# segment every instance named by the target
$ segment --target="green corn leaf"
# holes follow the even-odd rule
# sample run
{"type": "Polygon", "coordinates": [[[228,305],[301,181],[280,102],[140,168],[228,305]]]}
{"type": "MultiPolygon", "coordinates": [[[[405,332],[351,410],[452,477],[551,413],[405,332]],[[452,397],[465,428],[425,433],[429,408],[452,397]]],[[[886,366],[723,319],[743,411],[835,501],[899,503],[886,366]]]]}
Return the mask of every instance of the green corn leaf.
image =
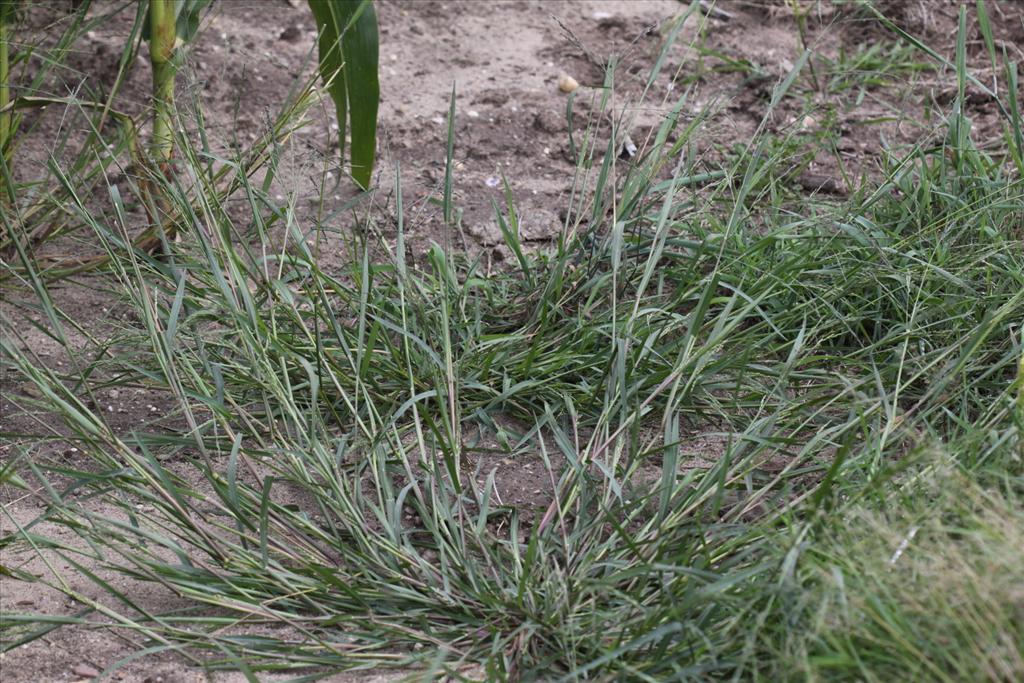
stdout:
{"type": "Polygon", "coordinates": [[[377,115],[379,99],[378,65],[379,59],[378,25],[372,0],[308,0],[319,32],[319,66],[321,76],[335,104],[339,133],[339,147],[344,160],[346,132],[350,125],[352,142],[350,158],[352,178],[364,189],[369,185],[375,156],[377,115]]]}

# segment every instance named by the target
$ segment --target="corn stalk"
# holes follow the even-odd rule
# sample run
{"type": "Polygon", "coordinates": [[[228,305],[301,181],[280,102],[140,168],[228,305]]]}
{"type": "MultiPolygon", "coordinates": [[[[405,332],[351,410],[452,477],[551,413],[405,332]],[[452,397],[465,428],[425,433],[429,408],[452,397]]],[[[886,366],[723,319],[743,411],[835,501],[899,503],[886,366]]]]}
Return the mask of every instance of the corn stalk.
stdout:
{"type": "Polygon", "coordinates": [[[9,162],[9,153],[13,113],[10,104],[10,60],[9,47],[10,25],[13,21],[14,9],[14,0],[0,0],[0,153],[4,154],[4,162],[9,162]]]}
{"type": "Polygon", "coordinates": [[[175,0],[151,0],[149,18],[150,56],[153,73],[153,95],[154,115],[152,145],[153,160],[162,165],[166,165],[173,153],[173,124],[174,94],[176,67],[174,60],[174,51],[177,37],[176,24],[175,0]]]}

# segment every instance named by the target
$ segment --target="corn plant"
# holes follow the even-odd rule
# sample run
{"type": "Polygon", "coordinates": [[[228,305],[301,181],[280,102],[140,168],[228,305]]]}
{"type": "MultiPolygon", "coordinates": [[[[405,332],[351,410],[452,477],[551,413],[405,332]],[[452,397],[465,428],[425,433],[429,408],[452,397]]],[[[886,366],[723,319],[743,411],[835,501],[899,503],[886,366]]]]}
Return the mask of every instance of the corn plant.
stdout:
{"type": "Polygon", "coordinates": [[[356,183],[365,189],[369,184],[374,162],[379,94],[378,69],[379,52],[377,19],[371,0],[308,0],[318,28],[319,67],[321,75],[335,105],[339,131],[339,147],[344,158],[346,130],[351,129],[351,174],[356,183]]]}
{"type": "MultiPolygon", "coordinates": [[[[94,130],[102,130],[102,121],[111,116],[122,124],[127,138],[123,151],[129,152],[133,163],[150,168],[155,176],[166,176],[174,170],[171,162],[175,154],[175,78],[181,59],[181,48],[197,35],[203,12],[212,0],[149,0],[138,5],[135,26],[127,38],[118,80],[105,102],[74,101],[74,106],[99,114],[94,130]],[[136,121],[114,109],[115,93],[143,41],[148,42],[153,74],[152,93],[153,125],[148,154],[140,149],[136,121]]],[[[347,135],[351,138],[351,176],[363,190],[368,186],[372,173],[376,143],[376,125],[379,95],[377,21],[372,0],[308,0],[318,30],[319,72],[337,110],[340,150],[343,162],[347,135]]],[[[17,62],[17,53],[10,53],[17,0],[0,0],[0,149],[3,155],[3,177],[9,180],[6,201],[13,202],[16,193],[11,168],[19,121],[15,110],[44,107],[53,104],[72,104],[65,98],[14,95],[10,65],[17,62]]],[[[134,240],[134,248],[151,252],[162,244],[161,232],[167,237],[176,233],[176,214],[161,193],[164,184],[142,176],[151,227],[134,240]]],[[[34,244],[69,231],[67,216],[41,204],[21,212],[34,223],[21,229],[25,244],[34,244]]],[[[57,49],[67,51],[88,26],[102,21],[102,16],[85,22],[86,7],[77,13],[72,27],[61,36],[57,49]]],[[[54,265],[45,269],[48,277],[61,276],[109,262],[106,256],[72,260],[77,264],[68,269],[54,265]]],[[[271,138],[254,143],[248,156],[256,167],[266,161],[264,152],[271,138]]],[[[0,253],[10,257],[15,251],[13,234],[5,228],[0,239],[0,253]]],[[[43,65],[25,86],[25,92],[39,90],[49,67],[43,65]]],[[[81,176],[101,177],[105,162],[90,158],[81,162],[94,170],[81,176]]],[[[284,106],[294,113],[308,105],[308,89],[295,101],[284,106]]],[[[85,189],[66,187],[58,181],[52,191],[61,195],[85,189]]],[[[274,130],[274,136],[288,131],[274,130]]]]}
{"type": "Polygon", "coordinates": [[[154,118],[152,140],[152,151],[154,160],[165,163],[171,158],[173,150],[173,116],[175,76],[177,68],[175,61],[175,49],[178,39],[187,40],[191,37],[188,27],[196,23],[189,18],[196,17],[209,0],[151,0],[144,36],[149,41],[151,62],[153,71],[153,98],[154,118]],[[181,22],[185,30],[178,29],[181,22]]]}
{"type": "MultiPolygon", "coordinates": [[[[365,189],[369,184],[374,162],[379,91],[378,72],[379,52],[377,19],[371,0],[308,0],[318,31],[319,72],[335,106],[339,131],[339,148],[344,158],[346,132],[351,130],[351,175],[358,185],[365,189]]],[[[176,68],[175,49],[178,44],[190,41],[197,33],[201,11],[209,5],[210,0],[150,0],[149,17],[143,38],[149,40],[153,77],[154,125],[152,147],[155,160],[162,163],[171,157],[173,149],[174,84],[176,68]]]]}
{"type": "Polygon", "coordinates": [[[9,84],[10,76],[9,27],[12,22],[13,16],[14,4],[12,0],[0,0],[0,152],[6,162],[11,134],[12,114],[10,106],[10,89],[9,84]]]}

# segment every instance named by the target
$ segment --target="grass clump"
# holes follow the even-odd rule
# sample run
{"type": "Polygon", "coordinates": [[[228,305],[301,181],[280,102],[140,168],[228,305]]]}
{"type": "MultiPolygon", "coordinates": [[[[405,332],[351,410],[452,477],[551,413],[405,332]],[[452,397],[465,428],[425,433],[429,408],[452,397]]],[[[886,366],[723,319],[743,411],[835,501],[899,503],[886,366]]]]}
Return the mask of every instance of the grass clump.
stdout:
{"type": "MultiPolygon", "coordinates": [[[[4,272],[30,294],[4,315],[4,370],[35,389],[23,407],[61,416],[61,430],[89,460],[80,467],[34,460],[30,444],[2,475],[10,485],[46,491],[47,509],[2,542],[63,560],[106,592],[101,601],[74,590],[57,569],[40,578],[12,568],[20,579],[46,582],[143,639],[151,650],[181,650],[208,668],[314,673],[384,664],[408,667],[424,679],[479,662],[489,679],[621,680],[990,678],[1020,673],[1018,592],[1021,436],[1020,375],[1024,277],[1021,180],[1014,166],[1019,115],[1009,113],[1003,152],[975,147],[958,99],[937,139],[885,157],[882,178],[840,202],[796,202],[775,173],[792,142],[760,131],[742,152],[708,173],[685,162],[707,119],[682,120],[683,94],[629,166],[616,161],[620,136],[593,124],[578,143],[577,194],[562,233],[546,254],[530,255],[519,241],[515,202],[494,209],[518,268],[496,274],[438,245],[419,262],[408,259],[400,172],[392,242],[377,238],[369,221],[345,218],[349,259],[331,272],[310,245],[339,217],[313,221],[251,179],[257,166],[278,175],[277,149],[215,160],[207,148],[179,133],[180,167],[173,180],[154,175],[182,241],[168,242],[159,257],[131,247],[125,228],[142,200],[135,183],[109,183],[100,198],[63,192],[64,214],[105,250],[105,276],[131,314],[115,336],[79,346],[66,341],[83,328],[63,312],[45,273],[23,248],[4,272]],[[111,388],[155,392],[167,410],[150,422],[116,430],[91,398],[111,388]],[[193,607],[154,615],[95,566],[167,588],[193,607]],[[500,463],[534,464],[545,477],[541,500],[525,505],[503,498],[500,463]],[[37,326],[62,344],[73,363],[49,368],[25,342],[19,326],[34,313],[37,326]],[[690,429],[716,436],[722,451],[694,462],[683,449],[690,429]],[[76,545],[39,531],[52,522],[80,536],[76,545]],[[949,649],[955,638],[969,638],[981,651],[949,649]],[[1000,581],[967,580],[1000,569],[1000,581]],[[243,199],[245,220],[228,204],[243,199]]],[[[7,645],[26,643],[52,627],[32,615],[10,615],[7,645]]],[[[798,84],[807,55],[774,90],[764,121],[798,84]]],[[[306,90],[274,126],[283,135],[302,124],[306,90]]],[[[454,218],[451,139],[442,214],[454,218]]],[[[25,233],[24,214],[4,214],[9,235],[25,233]]],[[[959,59],[960,95],[969,75],[959,59]]],[[[373,209],[372,193],[352,204],[373,209]]]]}
{"type": "Polygon", "coordinates": [[[872,502],[851,506],[842,522],[828,525],[793,588],[805,616],[799,627],[778,635],[786,655],[777,659],[789,673],[779,677],[806,680],[986,680],[990,681],[1017,680],[1024,672],[1024,579],[1021,530],[1024,526],[1019,492],[981,486],[949,460],[949,451],[916,453],[919,464],[901,475],[892,492],[872,502]]]}

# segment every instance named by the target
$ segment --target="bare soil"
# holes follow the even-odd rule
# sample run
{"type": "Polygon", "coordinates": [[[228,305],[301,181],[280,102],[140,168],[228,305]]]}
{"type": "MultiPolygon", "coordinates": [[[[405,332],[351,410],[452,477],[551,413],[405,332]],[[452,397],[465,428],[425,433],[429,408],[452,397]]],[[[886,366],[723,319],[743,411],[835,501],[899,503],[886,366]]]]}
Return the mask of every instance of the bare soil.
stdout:
{"type": "MultiPolygon", "coordinates": [[[[507,178],[514,192],[527,244],[542,250],[561,229],[574,177],[565,113],[568,96],[557,87],[563,73],[582,84],[576,96],[577,128],[596,108],[607,58],[619,58],[615,111],[633,118],[632,138],[639,147],[686,87],[690,114],[711,107],[718,111],[698,154],[710,169],[736,144],[748,141],[763,119],[772,87],[793,67],[805,45],[814,49],[814,76],[827,84],[830,60],[892,37],[851,8],[800,1],[809,11],[802,41],[789,2],[718,2],[729,18],[695,16],[684,28],[645,107],[634,106],[664,41],[667,21],[686,8],[677,0],[380,1],[382,102],[377,204],[387,213],[396,168],[400,166],[408,215],[410,258],[419,259],[431,242],[447,243],[498,268],[511,257],[493,218],[491,200],[503,202],[499,180],[507,178]],[[453,87],[456,94],[456,201],[463,210],[462,230],[447,235],[429,198],[438,197],[443,180],[448,106],[453,87]],[[754,65],[744,72],[730,67],[733,63],[754,65]]],[[[211,136],[247,143],[265,130],[288,90],[312,73],[314,27],[305,4],[274,0],[222,0],[213,6],[182,74],[179,101],[200,101],[211,136]]],[[[785,102],[766,125],[771,132],[804,134],[793,154],[792,184],[796,192],[842,198],[861,175],[877,175],[880,146],[910,145],[942,128],[926,118],[948,95],[949,71],[899,75],[860,94],[822,90],[800,101],[785,102]],[[836,131],[834,154],[821,153],[827,131],[836,131]]],[[[92,617],[96,627],[65,627],[0,656],[2,681],[83,680],[116,665],[143,647],[126,634],[102,628],[105,618],[92,617]]],[[[319,213],[320,188],[314,180],[326,163],[339,183],[326,193],[327,213],[353,195],[339,168],[326,107],[289,144],[275,191],[311,222],[319,213]]],[[[7,459],[28,442],[35,458],[54,463],[85,465],[52,417],[21,408],[19,398],[31,397],[32,389],[4,376],[0,456],[7,459]],[[55,437],[45,441],[16,436],[48,432],[55,437]]],[[[84,87],[101,92],[114,82],[122,41],[132,25],[133,10],[125,11],[95,27],[69,58],[84,87]]],[[[58,303],[84,327],[70,343],[85,348],[88,334],[103,340],[127,311],[112,297],[101,277],[86,278],[93,288],[56,287],[58,303]]],[[[905,3],[894,1],[882,4],[908,30],[951,59],[957,24],[956,4],[936,1],[905,3]]],[[[175,654],[163,653],[133,659],[109,674],[115,680],[149,683],[244,679],[236,674],[210,675],[175,654]]],[[[71,615],[83,607],[44,585],[2,578],[0,612],[71,615]]],[[[536,466],[499,465],[500,494],[515,505],[544,506],[550,498],[548,475],[538,459],[536,466]]],[[[36,115],[30,138],[20,146],[17,164],[25,174],[45,163],[64,127],[76,124],[55,111],[36,115]]],[[[142,391],[122,390],[98,396],[113,425],[124,430],[160,415],[160,400],[142,391]]],[[[14,490],[0,491],[2,535],[30,522],[47,507],[42,489],[30,495],[14,490]]],[[[1014,59],[1022,59],[1024,3],[1006,1],[989,4],[998,38],[1014,59]]],[[[112,576],[111,580],[154,613],[184,606],[160,587],[112,576]]],[[[146,59],[138,59],[122,91],[121,108],[138,116],[145,111],[150,75],[146,59]]],[[[978,140],[996,140],[1000,126],[994,104],[979,95],[968,102],[978,140]]],[[[75,362],[51,339],[26,325],[22,340],[56,366],[75,362]]],[[[4,549],[0,565],[54,578],[50,567],[34,552],[4,549]]],[[[65,565],[51,567],[86,599],[101,597],[94,585],[65,565]]],[[[66,8],[53,4],[33,8],[25,21],[43,32],[66,8]]],[[[692,458],[714,459],[719,444],[714,438],[693,436],[692,458]]],[[[30,319],[15,303],[25,301],[25,292],[3,291],[5,314],[30,319]]],[[[328,679],[361,682],[397,680],[397,673],[365,672],[328,679]]],[[[977,74],[985,73],[984,45],[974,35],[968,49],[977,74]]],[[[39,530],[72,544],[78,540],[64,528],[45,523],[39,530]]],[[[338,266],[344,255],[326,250],[324,264],[338,266]]],[[[394,229],[384,220],[378,227],[387,239],[394,229]]],[[[102,563],[87,559],[90,570],[105,572],[102,563]]],[[[482,677],[480,669],[466,669],[467,677],[482,677]]],[[[98,2],[94,11],[109,11],[112,5],[98,2]]]]}

